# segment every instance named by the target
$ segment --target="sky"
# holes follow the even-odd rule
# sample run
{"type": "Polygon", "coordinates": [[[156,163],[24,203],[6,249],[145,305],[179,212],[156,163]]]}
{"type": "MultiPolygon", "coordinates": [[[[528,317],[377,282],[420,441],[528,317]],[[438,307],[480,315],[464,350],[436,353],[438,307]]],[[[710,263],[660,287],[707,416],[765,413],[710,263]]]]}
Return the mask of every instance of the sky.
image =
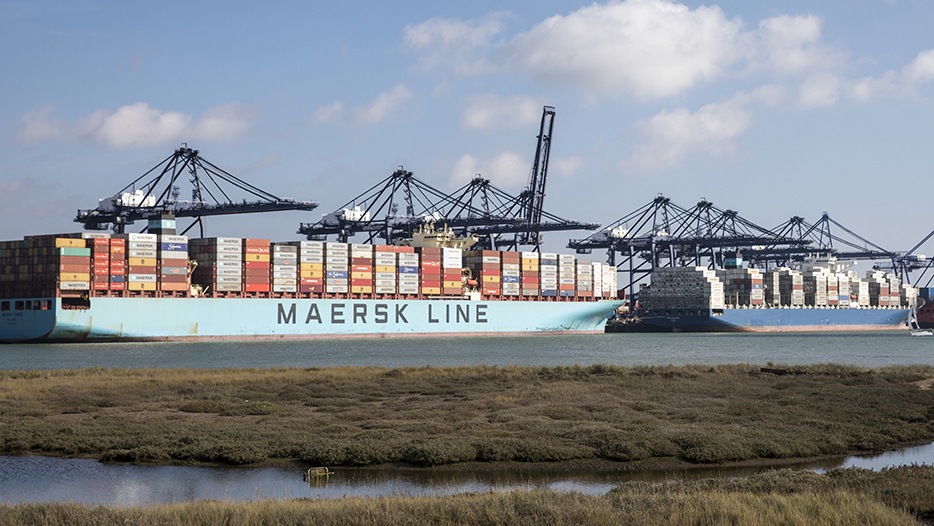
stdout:
{"type": "MultiPolygon", "coordinates": [[[[929,184],[934,156],[934,2],[915,0],[779,1],[699,3],[650,0],[593,3],[553,0],[448,2],[102,2],[85,0],[17,2],[0,1],[0,239],[80,230],[73,219],[78,209],[91,209],[186,144],[211,162],[277,196],[319,202],[317,210],[206,219],[206,235],[297,240],[299,223],[313,223],[402,167],[435,188],[452,192],[479,174],[507,192],[518,194],[529,181],[543,105],[556,108],[545,210],[564,218],[607,225],[662,195],[687,209],[703,198],[770,229],[798,215],[813,223],[825,212],[850,229],[888,250],[909,250],[931,231],[929,184]]],[[[587,237],[587,231],[546,233],[545,251],[565,252],[567,239],[587,237]]]]}

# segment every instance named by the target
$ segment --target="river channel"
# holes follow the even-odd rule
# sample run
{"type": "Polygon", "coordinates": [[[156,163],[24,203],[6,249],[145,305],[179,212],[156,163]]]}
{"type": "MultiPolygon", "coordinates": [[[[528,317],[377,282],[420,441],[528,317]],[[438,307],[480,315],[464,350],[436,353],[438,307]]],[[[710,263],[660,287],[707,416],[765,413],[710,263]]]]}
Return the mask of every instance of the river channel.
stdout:
{"type": "MultiPolygon", "coordinates": [[[[706,364],[798,364],[835,363],[865,367],[926,364],[934,366],[934,339],[910,337],[906,332],[869,333],[757,334],[623,334],[519,337],[332,340],[265,342],[27,345],[0,345],[0,369],[32,370],[94,367],[147,368],[212,368],[366,366],[402,367],[417,366],[526,365],[541,366],[607,364],[624,366],[706,364]]],[[[209,499],[245,501],[261,499],[336,498],[345,496],[430,495],[476,491],[540,488],[600,494],[627,480],[663,481],[675,478],[742,477],[761,471],[763,467],[739,469],[709,468],[680,472],[460,472],[425,470],[336,469],[335,475],[305,483],[300,469],[266,468],[208,468],[103,464],[93,460],[38,457],[0,457],[0,503],[62,501],[131,506],[209,499]]],[[[819,470],[855,466],[873,469],[906,464],[934,464],[934,443],[872,457],[855,457],[782,467],[819,470]]]]}

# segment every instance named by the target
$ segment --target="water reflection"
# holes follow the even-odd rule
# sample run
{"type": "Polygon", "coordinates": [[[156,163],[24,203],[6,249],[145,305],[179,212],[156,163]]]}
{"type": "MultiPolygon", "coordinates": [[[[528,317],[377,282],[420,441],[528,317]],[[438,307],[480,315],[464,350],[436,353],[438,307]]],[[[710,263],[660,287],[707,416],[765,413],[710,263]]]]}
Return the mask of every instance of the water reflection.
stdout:
{"type": "MultiPolygon", "coordinates": [[[[559,491],[576,491],[588,494],[603,494],[624,481],[658,482],[677,478],[696,479],[716,477],[745,477],[771,468],[767,467],[739,468],[714,467],[677,472],[667,471],[564,471],[556,473],[531,471],[503,472],[478,472],[383,469],[338,469],[334,475],[303,482],[301,470],[277,468],[204,468],[169,466],[142,466],[102,464],[93,460],[40,457],[0,457],[0,502],[7,503],[64,501],[91,504],[138,506],[208,499],[235,501],[305,498],[338,498],[347,496],[428,495],[525,489],[549,489],[559,491]]],[[[913,464],[934,464],[934,443],[879,455],[787,465],[781,467],[822,471],[839,467],[862,467],[876,470],[891,466],[913,464]]]]}

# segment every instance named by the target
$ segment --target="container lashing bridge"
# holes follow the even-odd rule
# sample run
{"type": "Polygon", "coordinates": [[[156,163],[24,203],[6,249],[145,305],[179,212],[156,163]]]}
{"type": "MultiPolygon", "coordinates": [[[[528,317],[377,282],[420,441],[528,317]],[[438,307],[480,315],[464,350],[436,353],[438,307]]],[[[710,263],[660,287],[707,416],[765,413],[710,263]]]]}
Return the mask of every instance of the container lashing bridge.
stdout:
{"type": "Polygon", "coordinates": [[[180,234],[185,234],[196,225],[200,227],[200,234],[204,235],[203,217],[213,216],[278,211],[298,210],[309,211],[319,206],[315,201],[298,201],[288,198],[282,198],[259,188],[235,176],[201,157],[199,151],[189,148],[184,144],[170,156],[123,188],[111,197],[101,199],[97,208],[90,210],[79,210],[74,221],[83,224],[86,230],[106,230],[108,223],[115,233],[123,233],[127,225],[165,213],[170,213],[177,217],[194,218],[192,223],[180,234]],[[187,176],[192,188],[192,200],[179,200],[179,179],[187,176]]]}

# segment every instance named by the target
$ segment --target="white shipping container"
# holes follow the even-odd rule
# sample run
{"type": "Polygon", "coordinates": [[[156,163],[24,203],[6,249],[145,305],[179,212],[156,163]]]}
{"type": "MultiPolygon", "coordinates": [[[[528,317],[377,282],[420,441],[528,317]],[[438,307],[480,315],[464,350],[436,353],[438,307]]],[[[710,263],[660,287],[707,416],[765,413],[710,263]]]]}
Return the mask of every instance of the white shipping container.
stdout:
{"type": "Polygon", "coordinates": [[[133,282],[154,283],[157,281],[157,276],[154,274],[129,274],[127,277],[129,282],[133,282]]]}
{"type": "Polygon", "coordinates": [[[388,279],[395,280],[397,275],[396,273],[377,272],[375,275],[376,279],[388,279]]]}
{"type": "Polygon", "coordinates": [[[297,292],[297,285],[293,285],[273,284],[273,292],[297,292]]]}
{"type": "Polygon", "coordinates": [[[273,279],[297,279],[297,271],[278,271],[273,273],[273,279]]]}
{"type": "Polygon", "coordinates": [[[273,284],[276,285],[285,285],[296,286],[297,284],[297,279],[292,279],[274,278],[273,280],[273,284]]]}
{"type": "Polygon", "coordinates": [[[160,251],[158,257],[163,260],[170,259],[182,259],[187,260],[189,256],[188,251],[160,251]]]}
{"type": "Polygon", "coordinates": [[[161,235],[161,243],[178,243],[187,244],[189,241],[189,237],[182,235],[161,235]]]}
{"type": "Polygon", "coordinates": [[[59,284],[59,290],[89,290],[90,286],[90,282],[86,281],[60,281],[59,284]]]}
{"type": "Polygon", "coordinates": [[[131,258],[156,258],[157,252],[154,250],[129,250],[127,256],[131,258]]]}
{"type": "Polygon", "coordinates": [[[224,276],[220,275],[215,278],[217,283],[240,283],[242,278],[239,276],[224,276]]]}

